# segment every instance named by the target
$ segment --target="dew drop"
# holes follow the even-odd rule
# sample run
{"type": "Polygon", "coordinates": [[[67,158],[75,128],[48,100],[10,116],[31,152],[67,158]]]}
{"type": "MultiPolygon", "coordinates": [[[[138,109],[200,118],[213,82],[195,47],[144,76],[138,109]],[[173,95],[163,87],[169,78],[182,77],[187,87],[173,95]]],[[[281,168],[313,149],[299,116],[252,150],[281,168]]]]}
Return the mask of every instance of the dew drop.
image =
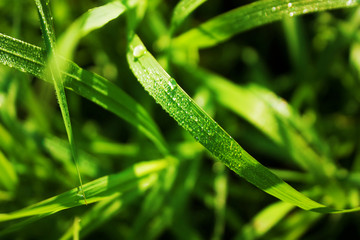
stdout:
{"type": "Polygon", "coordinates": [[[272,7],[272,11],[275,12],[276,11],[276,7],[272,7]]]}
{"type": "Polygon", "coordinates": [[[145,54],[146,52],[146,50],[144,46],[143,45],[139,45],[135,47],[133,51],[133,55],[135,58],[139,58],[145,54]]]}
{"type": "Polygon", "coordinates": [[[292,3],[291,2],[289,3],[288,4],[289,9],[291,6],[292,8],[292,3]]]}
{"type": "Polygon", "coordinates": [[[308,9],[305,8],[303,11],[304,14],[308,12],[308,9]]]}
{"type": "Polygon", "coordinates": [[[168,82],[168,86],[169,85],[171,90],[174,90],[176,88],[177,84],[174,78],[170,78],[168,82]]]}
{"type": "Polygon", "coordinates": [[[290,12],[289,15],[291,17],[295,16],[294,15],[294,12],[290,12]]]}

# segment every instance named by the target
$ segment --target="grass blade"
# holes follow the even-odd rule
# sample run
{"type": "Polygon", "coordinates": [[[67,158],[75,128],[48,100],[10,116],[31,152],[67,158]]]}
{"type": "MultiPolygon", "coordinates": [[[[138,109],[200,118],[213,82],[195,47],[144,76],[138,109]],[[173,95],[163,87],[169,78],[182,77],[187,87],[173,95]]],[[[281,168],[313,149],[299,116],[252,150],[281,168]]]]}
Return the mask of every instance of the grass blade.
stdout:
{"type": "Polygon", "coordinates": [[[51,12],[49,5],[49,0],[35,0],[36,5],[38,10],[40,20],[42,33],[45,44],[45,48],[47,53],[50,58],[50,63],[48,67],[50,71],[48,76],[53,80],[54,84],[55,90],[62,115],[68,138],[73,159],[75,164],[79,182],[80,187],[86,204],[86,197],[83,190],[83,186],[80,172],[77,152],[77,148],[75,144],[74,136],[71,123],[66,96],[61,73],[60,71],[61,67],[57,62],[57,57],[55,47],[55,39],[56,39],[53,27],[51,12]],[[51,58],[54,58],[54,62],[51,61],[51,58]]]}
{"type": "MultiPolygon", "coordinates": [[[[112,198],[104,200],[96,204],[91,210],[86,213],[80,218],[81,220],[80,225],[81,229],[78,234],[83,238],[84,237],[102,225],[107,221],[118,214],[125,206],[139,196],[141,194],[138,192],[132,192],[120,197],[116,196],[112,198]]],[[[61,240],[71,239],[72,235],[73,237],[74,225],[61,237],[61,240]]]]}
{"type": "MultiPolygon", "coordinates": [[[[81,38],[85,36],[91,32],[102,27],[109,22],[120,16],[121,14],[125,12],[126,8],[124,5],[117,1],[114,1],[99,7],[94,8],[89,10],[73,22],[69,28],[66,31],[59,39],[57,44],[56,55],[60,55],[66,59],[72,60],[72,56],[75,49],[77,45],[81,38]]],[[[62,58],[57,60],[57,63],[61,62],[62,58]]],[[[63,64],[61,64],[60,69],[64,68],[63,64]]]]}
{"type": "Polygon", "coordinates": [[[314,12],[318,12],[333,9],[358,6],[360,1],[356,0],[295,0],[290,2],[277,0],[266,0],[264,1],[258,1],[232,10],[207,21],[199,26],[188,31],[175,38],[173,42],[173,46],[186,46],[190,45],[194,47],[203,48],[214,46],[224,41],[241,32],[288,17],[292,17],[314,12]]]}
{"type": "Polygon", "coordinates": [[[213,234],[211,239],[214,240],[218,240],[223,239],[223,234],[225,230],[225,214],[227,194],[227,187],[228,183],[225,166],[222,164],[215,164],[214,169],[216,176],[214,180],[214,187],[215,195],[214,199],[215,221],[213,234]]]}
{"type": "Polygon", "coordinates": [[[18,182],[18,178],[15,170],[13,166],[10,162],[5,156],[0,149],[0,185],[6,188],[7,190],[12,191],[14,190],[18,182]]]}
{"type": "MultiPolygon", "coordinates": [[[[158,128],[144,108],[117,86],[100,76],[96,74],[87,71],[81,68],[71,61],[67,61],[67,71],[62,73],[65,77],[64,82],[64,86],[69,89],[112,112],[138,129],[146,135],[165,156],[168,152],[166,144],[158,128]]],[[[45,78],[44,71],[46,60],[46,55],[43,49],[8,36],[4,35],[0,33],[0,62],[5,65],[33,75],[48,82],[53,83],[50,79],[45,78]]]]}
{"type": "Polygon", "coordinates": [[[189,15],[197,8],[207,0],[181,0],[176,6],[174,9],[171,21],[171,33],[173,34],[175,30],[179,27],[186,18],[189,15]]]}
{"type": "Polygon", "coordinates": [[[262,190],[284,201],[295,205],[303,209],[321,212],[335,212],[358,211],[360,208],[345,210],[335,210],[325,206],[310,199],[290,186],[257,161],[250,155],[209,116],[204,112],[168,74],[153,57],[147,50],[139,38],[136,35],[129,45],[127,56],[129,64],[134,74],[145,89],[169,114],[173,118],[198,141],[204,146],[217,158],[233,171],[262,190]]]}
{"type": "MultiPolygon", "coordinates": [[[[83,189],[86,194],[88,203],[92,203],[127,192],[131,190],[135,190],[143,192],[151,186],[155,182],[158,172],[167,167],[171,162],[167,159],[164,159],[158,160],[138,163],[131,167],[119,173],[102,177],[86,184],[84,184],[83,189]]],[[[11,213],[0,214],[0,222],[38,215],[51,213],[55,213],[62,210],[82,205],[84,204],[84,200],[81,200],[82,196],[78,196],[79,191],[78,187],[74,189],[25,208],[11,213]]]]}
{"type": "Polygon", "coordinates": [[[270,205],[264,209],[255,216],[250,223],[246,224],[241,230],[240,232],[234,239],[238,240],[247,239],[256,239],[260,238],[269,231],[277,224],[292,210],[294,206],[288,203],[284,202],[277,202],[271,205],[270,205]]]}
{"type": "Polygon", "coordinates": [[[305,126],[295,111],[289,104],[269,90],[259,85],[252,84],[245,86],[237,85],[222,77],[204,70],[197,68],[186,66],[183,70],[209,88],[213,94],[214,98],[222,105],[245,119],[257,128],[289,154],[297,163],[301,167],[305,170],[313,173],[318,181],[322,181],[328,177],[327,169],[334,169],[335,167],[326,159],[325,154],[321,152],[322,148],[313,131],[309,130],[308,126],[305,126]]]}

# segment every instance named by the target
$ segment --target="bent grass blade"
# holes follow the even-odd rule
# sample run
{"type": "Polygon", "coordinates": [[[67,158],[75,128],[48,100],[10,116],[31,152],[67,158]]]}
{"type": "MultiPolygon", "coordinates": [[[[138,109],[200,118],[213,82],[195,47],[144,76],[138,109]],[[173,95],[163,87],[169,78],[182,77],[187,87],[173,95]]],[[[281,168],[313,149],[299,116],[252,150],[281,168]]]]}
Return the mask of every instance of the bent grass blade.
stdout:
{"type": "Polygon", "coordinates": [[[303,124],[300,118],[287,102],[280,98],[269,90],[259,85],[253,84],[242,86],[233,83],[223,77],[202,69],[193,67],[187,65],[182,67],[183,71],[193,78],[199,81],[211,91],[214,97],[222,106],[227,108],[240,116],[257,128],[276,144],[289,153],[298,165],[315,176],[318,181],[325,181],[329,176],[329,172],[335,168],[321,151],[321,148],[315,149],[311,146],[319,145],[317,137],[313,137],[314,133],[310,131],[308,127],[303,124]]]}
{"type": "Polygon", "coordinates": [[[240,33],[284,18],[297,16],[317,12],[340,8],[359,6],[360,0],[295,0],[291,1],[273,0],[267,0],[263,1],[258,1],[245,5],[222,14],[209,20],[201,25],[186,32],[177,37],[173,41],[173,46],[180,47],[191,46],[201,48],[205,48],[213,46],[225,41],[235,35],[240,33]]]}
{"type": "Polygon", "coordinates": [[[135,57],[133,50],[139,46],[145,47],[139,38],[136,35],[129,44],[127,56],[128,62],[134,74],[145,89],[163,108],[172,117],[199,142],[205,147],[218,159],[233,171],[248,181],[267,193],[276,197],[283,201],[293,204],[303,209],[320,212],[333,213],[353,211],[359,211],[360,208],[356,208],[347,210],[335,210],[312,200],[296,190],[282,180],[250,155],[209,116],[197,105],[177,83],[160,65],[148,51],[144,51],[142,55],[135,57]]]}
{"type": "Polygon", "coordinates": [[[172,17],[171,22],[171,29],[170,31],[172,35],[176,30],[189,15],[197,8],[203,4],[207,0],[182,0],[175,6],[172,17]]]}

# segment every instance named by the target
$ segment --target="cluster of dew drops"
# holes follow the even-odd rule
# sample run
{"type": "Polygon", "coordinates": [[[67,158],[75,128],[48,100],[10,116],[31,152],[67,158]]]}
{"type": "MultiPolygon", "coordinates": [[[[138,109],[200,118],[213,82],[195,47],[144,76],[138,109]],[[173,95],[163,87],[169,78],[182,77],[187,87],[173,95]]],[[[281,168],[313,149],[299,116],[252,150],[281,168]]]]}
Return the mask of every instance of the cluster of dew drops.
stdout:
{"type": "MultiPolygon", "coordinates": [[[[201,142],[207,146],[212,152],[222,160],[229,163],[228,157],[234,157],[239,158],[242,152],[237,143],[227,134],[223,130],[218,127],[216,123],[209,120],[200,116],[197,112],[188,107],[191,101],[187,101],[183,106],[179,105],[180,103],[185,101],[187,99],[184,97],[180,97],[178,91],[176,91],[178,85],[177,84],[174,78],[169,78],[167,81],[167,86],[165,90],[175,103],[185,111],[187,116],[190,116],[188,121],[178,118],[181,116],[177,114],[172,114],[175,119],[185,128],[192,134],[197,141],[201,142]],[[225,149],[229,150],[231,153],[223,154],[225,153],[225,149]],[[211,144],[210,142],[214,142],[216,144],[211,144]],[[227,157],[224,155],[230,155],[227,157]]],[[[146,52],[146,48],[142,45],[137,45],[133,50],[132,54],[135,59],[141,58],[146,52]]],[[[239,167],[238,163],[235,168],[239,167]]]]}
{"type": "MultiPolygon", "coordinates": [[[[292,17],[296,15],[294,14],[304,14],[315,11],[315,12],[319,10],[318,7],[318,3],[315,3],[315,5],[311,7],[300,7],[296,8],[292,2],[288,2],[285,6],[286,7],[285,12],[289,15],[287,16],[292,17]]],[[[356,4],[356,0],[341,0],[343,1],[339,1],[338,4],[344,3],[346,1],[345,5],[349,7],[356,4]]],[[[277,6],[273,6],[271,9],[272,12],[283,11],[284,11],[282,4],[277,6]]]]}

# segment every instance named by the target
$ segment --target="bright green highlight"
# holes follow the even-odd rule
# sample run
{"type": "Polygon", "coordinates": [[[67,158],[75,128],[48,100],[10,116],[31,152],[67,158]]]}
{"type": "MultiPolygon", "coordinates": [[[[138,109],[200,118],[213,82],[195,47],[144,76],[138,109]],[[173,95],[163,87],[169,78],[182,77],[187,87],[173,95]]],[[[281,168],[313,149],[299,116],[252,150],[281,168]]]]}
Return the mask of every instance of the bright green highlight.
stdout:
{"type": "MultiPolygon", "coordinates": [[[[87,202],[88,204],[100,201],[110,197],[119,196],[130,191],[138,191],[143,192],[156,182],[156,177],[159,172],[171,164],[171,160],[166,159],[158,160],[138,163],[131,167],[117,174],[105,176],[83,185],[83,189],[87,197],[87,202]]],[[[53,197],[23,209],[10,213],[6,213],[0,214],[0,222],[37,215],[47,214],[56,212],[76,206],[84,205],[83,197],[78,195],[79,189],[75,188],[67,192],[53,197]]]]}
{"type": "Polygon", "coordinates": [[[257,1],[252,3],[232,10],[207,21],[199,26],[188,31],[175,38],[173,44],[180,47],[189,45],[200,48],[204,48],[213,46],[225,41],[233,36],[237,34],[284,18],[297,16],[315,12],[333,9],[356,6],[359,4],[359,0],[300,0],[289,1],[266,0],[262,1],[257,1]]]}

